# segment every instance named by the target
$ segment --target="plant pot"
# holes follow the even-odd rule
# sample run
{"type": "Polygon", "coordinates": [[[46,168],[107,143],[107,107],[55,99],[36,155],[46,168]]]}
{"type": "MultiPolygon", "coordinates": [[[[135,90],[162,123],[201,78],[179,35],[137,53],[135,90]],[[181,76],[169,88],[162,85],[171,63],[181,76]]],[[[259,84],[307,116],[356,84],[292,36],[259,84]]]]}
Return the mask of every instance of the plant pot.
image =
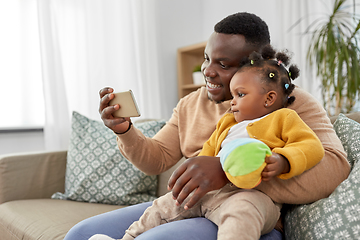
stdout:
{"type": "Polygon", "coordinates": [[[193,79],[193,83],[196,85],[201,85],[205,84],[205,82],[202,72],[193,72],[192,75],[193,79]]]}

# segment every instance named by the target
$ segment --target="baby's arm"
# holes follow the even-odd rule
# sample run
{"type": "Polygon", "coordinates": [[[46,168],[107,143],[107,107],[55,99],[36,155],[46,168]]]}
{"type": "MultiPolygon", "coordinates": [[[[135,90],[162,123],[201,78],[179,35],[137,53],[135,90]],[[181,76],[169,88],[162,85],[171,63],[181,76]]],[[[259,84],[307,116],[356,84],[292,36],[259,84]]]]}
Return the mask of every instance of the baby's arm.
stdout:
{"type": "Polygon", "coordinates": [[[272,149],[273,154],[276,153],[284,157],[288,162],[290,167],[289,171],[281,173],[278,177],[282,179],[288,179],[301,174],[305,171],[311,168],[321,161],[324,155],[324,149],[320,141],[316,135],[300,118],[294,111],[286,116],[283,122],[282,128],[281,137],[284,142],[284,146],[280,147],[276,147],[272,149]]]}

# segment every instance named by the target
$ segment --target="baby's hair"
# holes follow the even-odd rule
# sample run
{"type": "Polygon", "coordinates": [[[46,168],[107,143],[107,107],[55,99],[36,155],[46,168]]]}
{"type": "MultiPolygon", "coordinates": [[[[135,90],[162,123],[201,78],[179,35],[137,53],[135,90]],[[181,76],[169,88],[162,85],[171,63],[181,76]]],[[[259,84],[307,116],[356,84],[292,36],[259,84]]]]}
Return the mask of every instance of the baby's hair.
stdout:
{"type": "Polygon", "coordinates": [[[291,64],[288,70],[287,69],[291,58],[288,53],[284,51],[280,52],[276,52],[271,45],[265,45],[260,52],[253,51],[248,57],[243,59],[240,64],[241,68],[240,67],[239,71],[243,71],[249,68],[255,68],[257,72],[261,73],[261,79],[270,84],[275,85],[277,89],[282,91],[284,93],[283,106],[285,107],[293,103],[295,98],[294,96],[288,97],[294,89],[295,85],[291,82],[299,76],[300,69],[295,65],[291,64]]]}
{"type": "Polygon", "coordinates": [[[247,44],[253,45],[258,47],[262,47],[270,43],[270,36],[267,24],[259,17],[254,14],[249,13],[245,12],[239,12],[228,16],[219,22],[214,26],[214,31],[218,33],[229,34],[234,34],[243,35],[247,44]]]}

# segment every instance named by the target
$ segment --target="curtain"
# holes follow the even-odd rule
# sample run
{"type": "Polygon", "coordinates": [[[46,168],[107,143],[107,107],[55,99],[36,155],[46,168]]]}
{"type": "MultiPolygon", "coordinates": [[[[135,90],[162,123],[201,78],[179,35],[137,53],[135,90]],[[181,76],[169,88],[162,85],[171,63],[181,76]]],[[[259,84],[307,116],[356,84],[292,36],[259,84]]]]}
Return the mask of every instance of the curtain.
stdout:
{"type": "Polygon", "coordinates": [[[151,1],[141,0],[106,0],[38,0],[38,7],[41,48],[42,67],[45,102],[45,141],[47,150],[67,149],[70,129],[71,112],[76,111],[93,119],[100,120],[98,111],[99,103],[99,90],[106,86],[112,86],[117,92],[132,89],[144,118],[154,118],[160,116],[160,100],[156,42],[154,10],[151,1]]]}
{"type": "Polygon", "coordinates": [[[321,86],[321,80],[316,77],[316,72],[314,67],[309,66],[308,61],[306,60],[309,41],[311,37],[311,33],[306,33],[308,29],[314,22],[314,21],[331,13],[333,5],[333,1],[324,1],[320,0],[316,1],[310,0],[296,1],[280,0],[278,6],[280,6],[278,18],[279,24],[281,26],[283,37],[279,37],[280,41],[279,41],[281,48],[286,48],[294,53],[292,62],[298,65],[301,71],[300,73],[300,77],[293,82],[295,84],[303,88],[315,97],[322,103],[321,86]]]}
{"type": "Polygon", "coordinates": [[[0,96],[0,109],[1,113],[0,122],[0,129],[30,129],[43,127],[43,111],[44,113],[42,94],[41,87],[42,89],[39,46],[38,31],[38,24],[36,10],[37,3],[36,0],[13,0],[11,1],[0,1],[0,28],[3,34],[0,39],[0,64],[1,68],[0,73],[0,89],[2,90],[0,96]]]}

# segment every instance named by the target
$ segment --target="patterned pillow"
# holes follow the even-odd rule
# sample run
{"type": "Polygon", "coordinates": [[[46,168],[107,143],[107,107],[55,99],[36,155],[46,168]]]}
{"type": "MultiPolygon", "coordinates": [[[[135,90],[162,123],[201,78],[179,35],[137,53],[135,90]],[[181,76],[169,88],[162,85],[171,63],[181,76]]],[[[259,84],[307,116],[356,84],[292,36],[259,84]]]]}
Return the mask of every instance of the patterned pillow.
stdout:
{"type": "Polygon", "coordinates": [[[352,168],[353,168],[355,164],[359,161],[360,157],[360,124],[357,122],[347,117],[343,114],[339,114],[338,118],[337,119],[334,123],[334,128],[338,136],[341,141],[344,148],[347,154],[347,158],[352,168]]]}
{"type": "Polygon", "coordinates": [[[340,114],[334,124],[334,128],[341,141],[348,156],[348,160],[352,167],[350,174],[347,179],[343,181],[329,197],[307,205],[303,205],[295,206],[289,210],[285,217],[285,233],[286,239],[304,239],[308,240],[315,239],[360,239],[360,148],[360,124],[348,118],[344,115],[340,114]]]}
{"type": "MultiPolygon", "coordinates": [[[[73,112],[72,121],[72,129],[67,157],[65,188],[65,193],[55,193],[51,198],[84,202],[101,203],[119,205],[130,205],[153,200],[156,198],[157,185],[157,176],[148,176],[139,170],[123,157],[118,148],[116,141],[116,135],[101,122],[92,120],[76,112],[73,112]]],[[[146,137],[152,137],[165,125],[165,121],[148,121],[150,122],[136,123],[133,125],[140,130],[146,137]]]]}

